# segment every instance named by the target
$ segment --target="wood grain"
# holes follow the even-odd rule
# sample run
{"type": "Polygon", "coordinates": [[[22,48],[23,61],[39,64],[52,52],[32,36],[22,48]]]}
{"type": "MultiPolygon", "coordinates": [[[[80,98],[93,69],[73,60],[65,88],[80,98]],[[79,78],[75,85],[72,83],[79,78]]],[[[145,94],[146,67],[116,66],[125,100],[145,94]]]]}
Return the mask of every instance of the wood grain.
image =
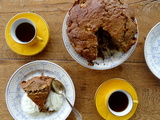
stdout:
{"type": "MultiPolygon", "coordinates": [[[[138,21],[139,34],[137,46],[135,50],[129,59],[119,66],[115,68],[108,70],[99,71],[86,68],[77,63],[69,54],[66,49],[63,43],[62,34],[62,26],[64,18],[66,14],[74,2],[74,0],[27,0],[1,0],[0,3],[0,68],[0,108],[0,120],[14,120],[8,111],[5,100],[5,93],[7,84],[11,76],[18,68],[27,63],[31,61],[38,60],[47,60],[55,63],[59,65],[65,69],[71,77],[75,86],[76,94],[75,108],[82,114],[84,120],[103,120],[103,119],[96,110],[94,98],[95,93],[98,87],[105,81],[112,78],[121,78],[125,79],[131,83],[135,88],[138,94],[139,99],[139,103],[138,108],[136,112],[130,120],[160,120],[160,113],[159,115],[160,108],[160,82],[151,72],[146,64],[144,56],[144,44],[148,33],[152,27],[160,21],[160,2],[155,0],[125,0],[132,7],[135,12],[137,21],[138,21]],[[40,53],[34,56],[22,56],[17,54],[10,50],[5,41],[5,29],[6,25],[11,18],[15,15],[21,12],[29,12],[27,11],[33,12],[38,14],[44,18],[48,24],[50,29],[50,38],[49,43],[44,50],[40,53]]],[[[66,120],[75,120],[73,113],[72,112],[66,120]]]]}

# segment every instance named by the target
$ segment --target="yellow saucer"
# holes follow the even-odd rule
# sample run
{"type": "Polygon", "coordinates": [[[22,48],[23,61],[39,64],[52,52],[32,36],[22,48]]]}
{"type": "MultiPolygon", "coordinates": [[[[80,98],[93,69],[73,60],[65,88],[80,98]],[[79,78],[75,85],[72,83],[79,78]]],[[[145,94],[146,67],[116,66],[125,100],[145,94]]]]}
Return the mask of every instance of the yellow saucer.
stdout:
{"type": "Polygon", "coordinates": [[[44,19],[40,16],[34,13],[33,13],[27,12],[29,13],[22,13],[18,14],[11,18],[11,19],[8,23],[5,30],[5,35],[6,41],[11,50],[17,53],[17,54],[29,56],[27,55],[34,55],[40,52],[44,49],[48,42],[49,38],[49,29],[48,25],[44,19]],[[44,40],[41,42],[39,41],[35,43],[35,44],[31,46],[27,45],[22,45],[15,42],[12,38],[10,34],[10,32],[11,26],[14,21],[18,19],[20,19],[21,18],[27,18],[31,20],[35,23],[37,30],[37,36],[41,37],[44,40]]]}
{"type": "Polygon", "coordinates": [[[133,103],[133,107],[132,109],[127,115],[123,116],[116,116],[110,112],[107,106],[106,105],[106,97],[110,95],[113,91],[121,89],[121,90],[125,90],[126,91],[130,94],[133,99],[134,100],[138,101],[137,93],[136,92],[132,85],[125,80],[118,78],[113,78],[115,79],[108,80],[105,82],[101,84],[101,85],[96,92],[95,97],[95,101],[96,107],[99,113],[104,119],[109,120],[127,120],[135,113],[138,103],[137,101],[137,103],[133,103]]]}

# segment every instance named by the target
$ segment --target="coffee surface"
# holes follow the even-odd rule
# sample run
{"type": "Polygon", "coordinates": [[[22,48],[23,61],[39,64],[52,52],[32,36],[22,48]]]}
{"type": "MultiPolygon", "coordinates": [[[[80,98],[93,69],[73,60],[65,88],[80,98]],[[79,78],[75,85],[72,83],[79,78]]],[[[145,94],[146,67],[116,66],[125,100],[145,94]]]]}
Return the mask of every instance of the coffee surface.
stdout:
{"type": "Polygon", "coordinates": [[[115,92],[110,96],[109,101],[109,106],[112,110],[116,112],[120,112],[126,109],[128,105],[129,100],[128,102],[128,97],[126,96],[127,95],[122,92],[118,91],[119,92],[115,92]]]}
{"type": "Polygon", "coordinates": [[[18,39],[22,42],[28,42],[33,39],[33,38],[35,34],[35,29],[33,25],[29,23],[22,23],[19,25],[18,26],[16,29],[16,35],[18,39]]]}

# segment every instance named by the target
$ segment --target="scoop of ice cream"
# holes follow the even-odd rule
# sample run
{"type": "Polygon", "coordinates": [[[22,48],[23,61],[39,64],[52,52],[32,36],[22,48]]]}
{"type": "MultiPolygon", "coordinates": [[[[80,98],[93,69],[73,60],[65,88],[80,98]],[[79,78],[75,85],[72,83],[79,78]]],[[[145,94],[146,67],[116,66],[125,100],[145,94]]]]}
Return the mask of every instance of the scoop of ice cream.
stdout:
{"type": "MultiPolygon", "coordinates": [[[[22,98],[21,105],[21,107],[24,112],[25,114],[26,112],[26,115],[38,118],[42,118],[46,117],[49,113],[45,113],[39,112],[39,109],[37,105],[28,97],[26,93],[25,93],[22,98]]],[[[62,108],[63,100],[63,96],[62,96],[51,91],[50,92],[50,93],[48,97],[46,102],[46,106],[49,110],[50,111],[54,111],[52,110],[56,111],[60,110],[61,106],[62,108]]]]}
{"type": "Polygon", "coordinates": [[[28,97],[26,93],[25,93],[22,98],[21,107],[24,112],[29,115],[37,115],[35,114],[39,113],[39,109],[37,105],[28,97]]]}
{"type": "Polygon", "coordinates": [[[55,93],[51,91],[46,102],[46,107],[50,109],[48,110],[51,111],[55,110],[56,111],[60,110],[60,109],[62,105],[63,100],[63,96],[55,93]]]}

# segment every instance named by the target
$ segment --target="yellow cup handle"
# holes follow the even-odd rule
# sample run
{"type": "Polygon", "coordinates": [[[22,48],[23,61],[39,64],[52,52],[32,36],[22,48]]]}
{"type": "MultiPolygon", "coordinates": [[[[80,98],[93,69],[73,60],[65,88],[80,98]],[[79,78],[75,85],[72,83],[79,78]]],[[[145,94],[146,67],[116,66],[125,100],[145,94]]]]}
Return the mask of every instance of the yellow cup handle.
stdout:
{"type": "Polygon", "coordinates": [[[138,104],[138,101],[137,100],[133,100],[133,103],[138,104]]]}
{"type": "Polygon", "coordinates": [[[37,40],[41,42],[43,42],[43,39],[41,37],[37,36],[36,35],[37,40]]]}

